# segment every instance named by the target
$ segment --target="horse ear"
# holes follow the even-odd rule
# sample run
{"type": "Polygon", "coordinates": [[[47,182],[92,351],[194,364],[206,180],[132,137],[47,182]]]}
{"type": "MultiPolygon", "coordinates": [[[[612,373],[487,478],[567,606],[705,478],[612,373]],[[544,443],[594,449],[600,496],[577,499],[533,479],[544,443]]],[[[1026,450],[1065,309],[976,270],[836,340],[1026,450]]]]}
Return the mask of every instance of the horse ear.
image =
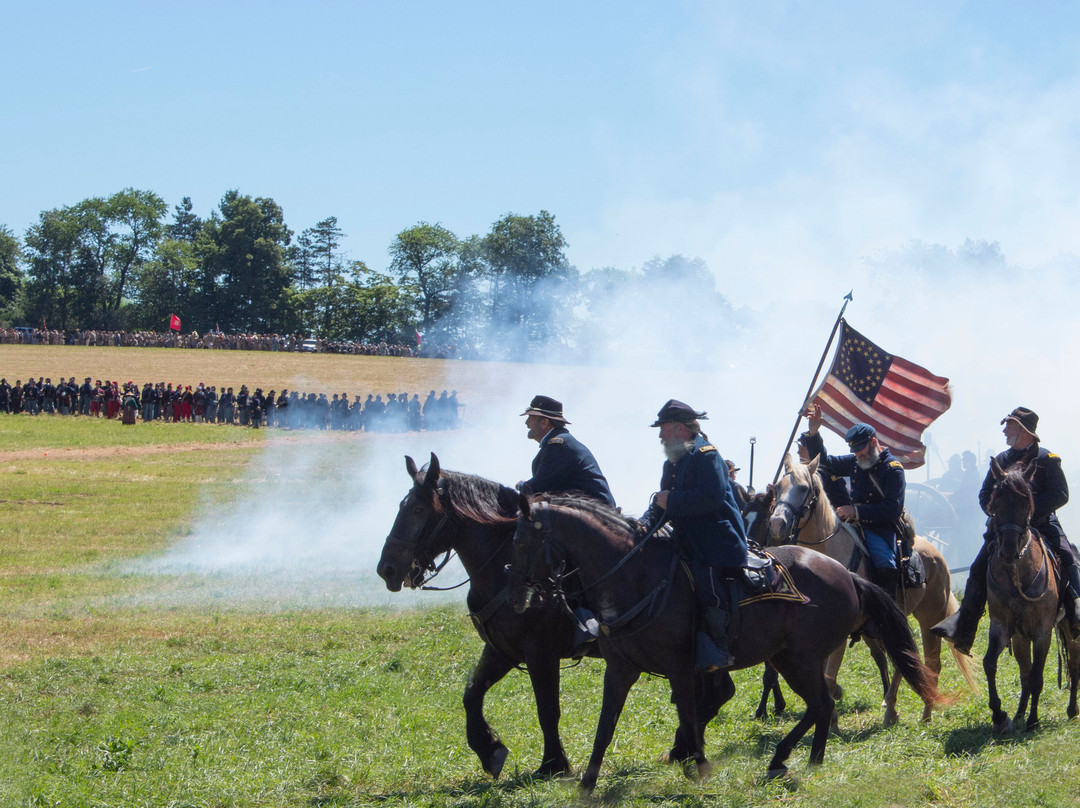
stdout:
{"type": "Polygon", "coordinates": [[[531,514],[531,506],[528,497],[523,493],[519,493],[519,509],[521,514],[527,518],[529,518],[531,514]]]}
{"type": "Polygon", "coordinates": [[[785,472],[791,472],[793,467],[793,463],[792,458],[790,453],[786,453],[784,457],[783,463],[785,472]]]}
{"type": "Polygon", "coordinates": [[[990,463],[991,472],[996,482],[1000,482],[1004,477],[1004,472],[997,460],[996,457],[992,457],[990,463]]]}
{"type": "Polygon", "coordinates": [[[819,466],[820,456],[815,456],[808,465],[808,469],[811,475],[816,474],[819,466]]]}
{"type": "Polygon", "coordinates": [[[437,456],[432,451],[431,458],[425,480],[425,485],[434,488],[438,481],[440,474],[440,464],[437,456]]]}
{"type": "Polygon", "coordinates": [[[418,469],[412,457],[407,455],[405,457],[407,471],[411,479],[414,481],[418,473],[418,469]]]}

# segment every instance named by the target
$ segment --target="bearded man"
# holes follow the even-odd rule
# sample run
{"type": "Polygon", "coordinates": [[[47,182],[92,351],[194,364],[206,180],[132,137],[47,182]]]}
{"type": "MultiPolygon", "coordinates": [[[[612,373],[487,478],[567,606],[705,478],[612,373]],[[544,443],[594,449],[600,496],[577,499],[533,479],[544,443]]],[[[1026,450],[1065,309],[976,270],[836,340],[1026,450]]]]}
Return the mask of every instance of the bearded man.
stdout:
{"type": "Polygon", "coordinates": [[[852,453],[838,456],[824,454],[824,446],[817,429],[820,424],[820,416],[810,418],[810,427],[806,445],[810,456],[822,456],[822,466],[832,475],[851,478],[851,504],[837,507],[837,514],[844,520],[857,523],[862,529],[870,558],[873,581],[894,597],[899,580],[899,570],[897,562],[897,526],[903,512],[906,482],[904,468],[878,440],[874,428],[864,423],[857,423],[846,432],[845,439],[852,453]]]}
{"type": "Polygon", "coordinates": [[[738,581],[743,577],[747,559],[747,542],[744,523],[731,486],[726,462],[701,429],[700,424],[708,415],[672,398],[662,407],[652,427],[658,427],[666,459],[663,468],[660,487],[642,521],[649,530],[670,519],[675,540],[694,577],[696,597],[702,610],[707,632],[697,632],[697,662],[699,669],[707,671],[731,667],[735,661],[729,649],[731,626],[738,604],[738,581]]]}

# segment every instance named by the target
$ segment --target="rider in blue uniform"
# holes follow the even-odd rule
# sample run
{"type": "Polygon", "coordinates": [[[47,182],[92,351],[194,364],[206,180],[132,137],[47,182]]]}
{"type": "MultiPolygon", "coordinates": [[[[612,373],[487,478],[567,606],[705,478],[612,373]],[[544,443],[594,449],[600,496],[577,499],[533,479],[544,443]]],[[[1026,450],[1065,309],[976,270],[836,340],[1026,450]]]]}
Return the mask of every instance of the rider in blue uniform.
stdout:
{"type": "Polygon", "coordinates": [[[835,456],[824,454],[823,442],[818,431],[821,420],[818,411],[811,414],[807,447],[811,456],[822,456],[822,464],[829,474],[851,478],[851,504],[837,507],[837,513],[843,519],[858,523],[862,529],[870,558],[873,580],[894,598],[899,580],[899,569],[897,559],[898,524],[903,512],[906,481],[903,467],[877,439],[876,432],[871,426],[861,423],[853,425],[844,435],[852,454],[835,456]]]}
{"type": "Polygon", "coordinates": [[[648,530],[665,520],[670,521],[675,539],[694,576],[695,592],[709,633],[698,633],[698,666],[704,670],[723,669],[735,664],[728,646],[730,623],[738,605],[738,582],[747,563],[747,542],[744,523],[731,486],[726,462],[701,430],[699,422],[707,416],[676,400],[669,400],[660,410],[652,427],[659,427],[666,458],[663,468],[660,489],[642,520],[648,530]]]}
{"type": "MultiPolygon", "coordinates": [[[[1028,408],[1018,407],[1002,420],[1008,449],[995,457],[1002,471],[1018,465],[1030,471],[1034,510],[1030,524],[1055,552],[1059,560],[1063,585],[1061,600],[1074,637],[1080,632],[1080,571],[1076,550],[1067,538],[1055,512],[1069,501],[1069,492],[1060,457],[1041,446],[1037,433],[1038,415],[1028,408]]],[[[958,611],[931,628],[934,633],[952,641],[956,650],[969,654],[986,603],[987,591],[987,569],[992,545],[996,538],[995,527],[988,521],[983,544],[970,567],[964,595],[958,611]]],[[[979,494],[979,504],[986,512],[995,482],[992,471],[987,473],[979,494]]]]}
{"type": "Polygon", "coordinates": [[[569,423],[564,417],[562,403],[547,396],[537,395],[532,400],[528,408],[522,415],[527,416],[528,437],[539,442],[540,448],[532,463],[532,477],[517,484],[518,489],[527,489],[532,493],[559,492],[579,492],[614,507],[615,502],[606,479],[590,450],[570,433],[566,427],[569,423]]]}

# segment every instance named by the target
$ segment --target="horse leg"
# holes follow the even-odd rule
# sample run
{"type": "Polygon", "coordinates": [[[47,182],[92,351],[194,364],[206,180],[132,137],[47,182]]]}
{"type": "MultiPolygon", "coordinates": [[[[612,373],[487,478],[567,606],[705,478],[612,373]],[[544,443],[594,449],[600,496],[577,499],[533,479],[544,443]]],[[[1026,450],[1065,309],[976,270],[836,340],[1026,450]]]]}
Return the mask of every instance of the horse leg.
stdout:
{"type": "Polygon", "coordinates": [[[535,697],[539,722],[544,738],[544,747],[543,756],[540,766],[534,773],[534,777],[543,778],[566,774],[570,773],[570,766],[560,739],[558,727],[561,715],[559,696],[560,662],[556,655],[547,654],[539,659],[527,658],[527,667],[535,697]]]}
{"type": "Polygon", "coordinates": [[[998,659],[1004,648],[1006,639],[1004,627],[992,622],[986,655],[983,661],[984,672],[987,680],[989,706],[992,714],[993,729],[996,734],[1005,734],[1011,732],[1011,722],[1008,715],[1001,708],[1001,701],[997,689],[996,678],[998,659]]]}
{"type": "Polygon", "coordinates": [[[640,676],[641,672],[613,659],[608,661],[605,670],[601,712],[594,741],[592,753],[587,767],[582,777],[580,785],[581,789],[590,793],[595,787],[606,750],[612,740],[616,726],[630,689],[640,676]]]}
{"type": "MultiPolygon", "coordinates": [[[[824,678],[834,705],[842,696],[842,689],[836,679],[846,651],[846,644],[841,644],[827,659],[825,666],[824,678]]],[[[838,719],[838,714],[834,707],[829,719],[832,732],[839,732],[838,719]]]]}
{"type": "Polygon", "coordinates": [[[1014,637],[1012,643],[1013,654],[1019,669],[1019,678],[1021,686],[1020,697],[1017,710],[1013,717],[1014,726],[1018,725],[1025,715],[1032,693],[1033,671],[1030,641],[1014,637]]]}
{"type": "Polygon", "coordinates": [[[1078,716],[1078,686],[1080,686],[1080,646],[1066,628],[1063,644],[1066,649],[1067,668],[1069,673],[1070,695],[1067,711],[1068,718],[1073,719],[1078,716]]]}
{"type": "MultiPolygon", "coordinates": [[[[924,664],[933,674],[933,682],[936,688],[939,679],[941,668],[941,637],[930,631],[930,625],[924,625],[920,619],[920,631],[922,639],[924,664]]],[[[924,708],[922,718],[922,722],[931,722],[933,703],[924,700],[924,708]]]]}
{"type": "Polygon", "coordinates": [[[883,704],[885,711],[883,722],[883,726],[890,727],[898,723],[898,714],[896,710],[896,702],[899,686],[899,676],[890,676],[890,670],[887,656],[880,642],[873,638],[863,638],[878,669],[883,691],[883,704]]]}
{"type": "MultiPolygon", "coordinates": [[[[728,671],[719,671],[712,673],[696,675],[697,693],[696,712],[698,728],[699,743],[704,747],[704,731],[708,724],[718,713],[720,709],[735,693],[734,683],[728,671]]],[[[681,726],[677,730],[672,748],[660,758],[664,762],[673,762],[685,760],[692,756],[693,742],[685,738],[681,726]]]]}
{"type": "Polygon", "coordinates": [[[825,660],[816,665],[805,660],[798,664],[787,658],[774,658],[773,662],[792,690],[806,701],[807,709],[803,716],[778,745],[768,768],[767,779],[774,779],[787,773],[785,762],[796,745],[811,727],[815,727],[811,747],[810,764],[822,764],[833,715],[835,702],[829,691],[828,683],[824,675],[825,660]]]}
{"type": "Polygon", "coordinates": [[[1045,665],[1049,651],[1052,634],[1052,629],[1044,636],[1039,638],[1034,647],[1034,652],[1029,676],[1030,682],[1031,707],[1026,726],[1026,731],[1032,731],[1039,727],[1038,707],[1044,685],[1045,665]]]}
{"type": "Polygon", "coordinates": [[[703,780],[708,779],[710,767],[703,751],[704,724],[699,723],[696,708],[695,679],[693,672],[688,669],[669,674],[669,684],[679,720],[679,727],[677,737],[689,738],[691,742],[687,759],[693,759],[696,764],[699,777],[703,780]]]}
{"type": "Polygon", "coordinates": [[[478,662],[465,688],[463,702],[466,715],[466,732],[469,746],[477,754],[485,771],[494,778],[498,779],[509,751],[493,731],[483,715],[484,698],[489,689],[506,675],[515,663],[490,646],[485,645],[478,662]]]}
{"type": "Polygon", "coordinates": [[[781,689],[777,672],[770,662],[765,662],[762,678],[762,695],[757,709],[754,715],[755,719],[765,719],[768,714],[768,702],[771,693],[774,699],[774,714],[781,714],[786,707],[786,702],[781,689]]]}

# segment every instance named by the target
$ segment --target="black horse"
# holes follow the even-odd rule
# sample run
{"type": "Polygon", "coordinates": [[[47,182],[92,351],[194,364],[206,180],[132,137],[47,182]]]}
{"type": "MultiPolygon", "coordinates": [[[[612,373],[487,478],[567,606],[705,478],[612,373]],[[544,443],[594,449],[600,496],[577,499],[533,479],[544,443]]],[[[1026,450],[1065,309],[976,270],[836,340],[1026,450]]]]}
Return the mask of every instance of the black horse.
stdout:
{"type": "MultiPolygon", "coordinates": [[[[703,725],[698,716],[694,696],[695,598],[671,542],[651,540],[639,543],[635,527],[610,510],[584,501],[569,503],[549,501],[541,495],[534,503],[522,496],[513,550],[510,598],[515,609],[523,610],[552,580],[562,590],[571,588],[597,615],[601,623],[600,644],[606,663],[602,708],[590,761],[580,784],[591,791],[629,691],[643,671],[667,676],[679,718],[678,737],[703,776],[710,768],[703,751],[703,725]]],[[[932,675],[921,663],[905,617],[884,591],[848,572],[842,565],[814,551],[788,546],[774,551],[809,604],[800,599],[756,601],[741,607],[740,631],[730,646],[739,669],[771,661],[790,686],[807,704],[806,713],[778,746],[768,768],[769,776],[783,775],[792,749],[813,725],[810,763],[822,763],[834,704],[824,674],[827,656],[859,629],[869,631],[868,618],[880,632],[890,657],[918,695],[938,700],[932,675]]]]}
{"type": "MultiPolygon", "coordinates": [[[[518,491],[480,477],[442,469],[434,453],[426,470],[419,470],[410,456],[404,459],[413,486],[401,502],[396,520],[385,542],[377,571],[390,591],[400,591],[403,585],[418,588],[436,567],[436,559],[450,550],[456,551],[469,577],[468,609],[485,647],[464,691],[467,741],[491,777],[499,777],[509,751],[484,718],[483,706],[486,693],[512,669],[524,663],[533,687],[544,744],[543,758],[534,776],[542,777],[570,773],[570,766],[558,732],[560,716],[559,687],[561,662],[575,654],[576,621],[561,602],[552,601],[526,614],[518,614],[507,605],[508,566],[518,511],[518,491]]],[[[735,690],[729,674],[723,673],[705,677],[699,711],[710,719],[735,690]]],[[[685,743],[678,737],[670,753],[675,760],[685,756],[685,743]]],[[[589,643],[587,656],[599,656],[595,643],[589,643]]]]}

